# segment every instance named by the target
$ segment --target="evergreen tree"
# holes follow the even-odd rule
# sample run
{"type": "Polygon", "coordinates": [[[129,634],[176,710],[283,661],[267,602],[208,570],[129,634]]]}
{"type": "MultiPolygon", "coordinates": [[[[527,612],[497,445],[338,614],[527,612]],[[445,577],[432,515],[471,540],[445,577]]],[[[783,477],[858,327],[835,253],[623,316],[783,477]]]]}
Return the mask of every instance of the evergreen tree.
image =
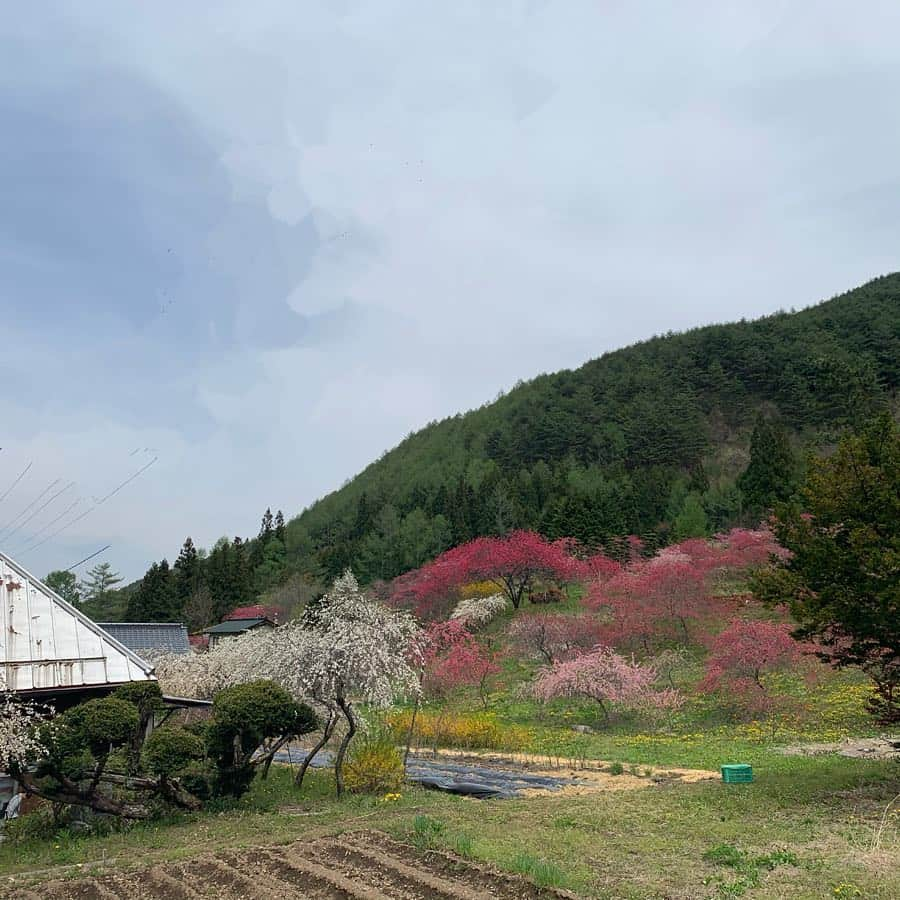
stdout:
{"type": "Polygon", "coordinates": [[[282,544],[284,546],[286,542],[286,529],[284,516],[282,510],[279,509],[275,515],[274,526],[274,535],[282,544]]]}
{"type": "Polygon", "coordinates": [[[153,563],[143,578],[139,587],[129,600],[127,613],[129,621],[140,622],[169,622],[178,620],[178,603],[172,574],[168,561],[164,559],[159,563],[153,563]]]}
{"type": "Polygon", "coordinates": [[[177,599],[182,606],[200,587],[202,576],[201,563],[196,549],[191,537],[189,535],[184,543],[173,567],[174,592],[177,599]]]}
{"type": "Polygon", "coordinates": [[[119,574],[114,571],[109,563],[105,562],[97,565],[88,571],[87,576],[81,587],[83,602],[82,608],[87,615],[96,621],[116,621],[120,619],[123,611],[123,603],[121,595],[115,590],[116,585],[120,584],[123,580],[119,574]]]}
{"type": "Polygon", "coordinates": [[[76,607],[80,607],[82,600],[81,590],[78,584],[75,574],[67,570],[53,570],[44,579],[44,583],[67,602],[76,607]]]}
{"type": "Polygon", "coordinates": [[[797,486],[797,464],[784,426],[779,422],[770,421],[759,417],[751,435],[749,464],[738,480],[738,485],[743,495],[745,508],[752,514],[758,516],[779,502],[784,502],[792,496],[797,486]]]}

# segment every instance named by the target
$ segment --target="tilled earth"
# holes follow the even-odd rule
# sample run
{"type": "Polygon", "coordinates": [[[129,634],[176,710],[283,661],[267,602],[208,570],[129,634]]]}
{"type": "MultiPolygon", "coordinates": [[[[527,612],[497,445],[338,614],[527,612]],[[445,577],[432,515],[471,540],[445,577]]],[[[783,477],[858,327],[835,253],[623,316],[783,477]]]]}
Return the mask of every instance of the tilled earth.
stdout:
{"type": "Polygon", "coordinates": [[[84,897],[93,900],[143,900],[148,897],[163,900],[193,900],[214,897],[220,900],[290,898],[381,900],[480,900],[485,897],[506,900],[540,900],[570,896],[566,893],[540,888],[523,879],[500,873],[442,852],[421,851],[376,832],[356,832],[283,846],[220,853],[142,870],[74,880],[56,880],[3,893],[2,897],[29,900],[67,900],[84,897]]]}

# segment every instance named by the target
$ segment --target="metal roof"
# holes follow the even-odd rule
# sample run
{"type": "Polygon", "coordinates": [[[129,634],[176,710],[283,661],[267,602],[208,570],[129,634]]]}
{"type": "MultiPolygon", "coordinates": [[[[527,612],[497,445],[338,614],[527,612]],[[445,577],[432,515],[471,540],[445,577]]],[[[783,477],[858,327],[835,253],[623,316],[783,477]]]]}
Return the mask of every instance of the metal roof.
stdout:
{"type": "Polygon", "coordinates": [[[18,693],[103,686],[154,679],[152,666],[70,604],[26,570],[4,554],[0,553],[0,687],[18,693]]]}
{"type": "Polygon", "coordinates": [[[185,654],[191,652],[186,627],[183,623],[98,623],[99,627],[135,652],[150,651],[185,654]]]}
{"type": "Polygon", "coordinates": [[[247,631],[264,624],[273,625],[271,621],[265,618],[255,618],[253,619],[227,620],[215,626],[203,630],[202,634],[237,634],[247,631]]]}

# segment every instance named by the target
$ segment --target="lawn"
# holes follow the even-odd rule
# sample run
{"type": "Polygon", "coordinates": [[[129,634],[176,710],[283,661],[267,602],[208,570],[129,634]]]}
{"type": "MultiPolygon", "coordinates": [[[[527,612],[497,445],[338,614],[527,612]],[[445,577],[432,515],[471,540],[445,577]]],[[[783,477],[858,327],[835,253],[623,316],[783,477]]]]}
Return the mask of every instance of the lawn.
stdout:
{"type": "Polygon", "coordinates": [[[327,774],[316,772],[300,792],[292,787],[288,769],[274,770],[268,782],[258,782],[241,802],[190,816],[180,816],[104,835],[26,834],[26,818],[17,824],[18,840],[0,845],[0,870],[6,876],[29,881],[69,874],[75,876],[103,866],[131,867],[194,856],[205,851],[287,843],[302,838],[348,830],[377,828],[421,846],[438,846],[588,897],[642,898],[765,897],[817,898],[836,897],[894,898],[900,896],[900,799],[887,809],[900,790],[899,764],[835,757],[786,757],[769,744],[716,731],[703,735],[588,735],[588,756],[630,764],[714,767],[725,761],[751,762],[757,779],[750,785],[666,785],[586,796],[480,801],[407,788],[397,800],[357,796],[335,802],[327,774]]]}

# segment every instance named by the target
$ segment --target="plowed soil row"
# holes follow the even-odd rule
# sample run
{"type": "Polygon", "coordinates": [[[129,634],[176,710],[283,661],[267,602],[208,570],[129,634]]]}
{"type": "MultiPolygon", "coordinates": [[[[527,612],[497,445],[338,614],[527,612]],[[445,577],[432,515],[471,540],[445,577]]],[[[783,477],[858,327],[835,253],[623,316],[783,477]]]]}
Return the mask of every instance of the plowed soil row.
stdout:
{"type": "Polygon", "coordinates": [[[357,832],[279,847],[266,847],[202,857],[142,870],[74,880],[52,880],[33,887],[8,890],[1,897],[27,900],[71,900],[76,897],[91,900],[192,900],[214,897],[218,900],[268,900],[272,898],[310,898],[314,900],[476,900],[493,897],[502,900],[542,900],[572,895],[538,887],[522,878],[505,875],[443,852],[421,851],[376,832],[357,832]]]}

